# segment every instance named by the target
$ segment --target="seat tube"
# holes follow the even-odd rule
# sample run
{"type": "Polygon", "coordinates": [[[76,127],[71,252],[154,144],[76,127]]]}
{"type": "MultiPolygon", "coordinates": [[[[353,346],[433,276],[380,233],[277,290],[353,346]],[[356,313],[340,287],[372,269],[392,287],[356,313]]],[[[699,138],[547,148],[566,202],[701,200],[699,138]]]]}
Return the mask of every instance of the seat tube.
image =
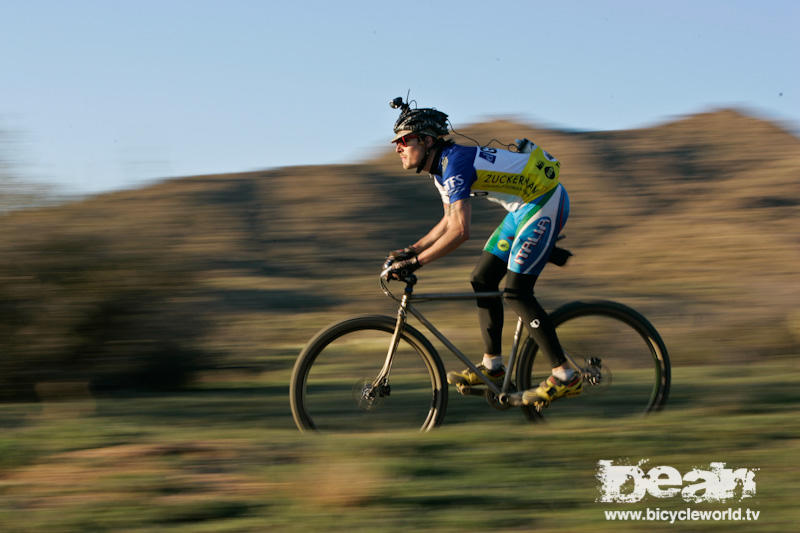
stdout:
{"type": "Polygon", "coordinates": [[[516,374],[516,370],[519,346],[523,329],[523,323],[521,318],[518,318],[515,333],[513,339],[511,352],[509,357],[508,370],[506,373],[502,389],[503,393],[509,391],[511,376],[512,374],[516,374]]]}

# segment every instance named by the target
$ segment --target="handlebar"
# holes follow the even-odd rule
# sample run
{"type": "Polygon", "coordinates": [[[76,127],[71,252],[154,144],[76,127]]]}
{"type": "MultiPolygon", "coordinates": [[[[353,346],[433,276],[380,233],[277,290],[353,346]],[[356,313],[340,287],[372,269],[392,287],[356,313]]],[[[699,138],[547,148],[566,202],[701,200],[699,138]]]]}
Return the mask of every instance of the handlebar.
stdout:
{"type": "MultiPolygon", "coordinates": [[[[411,294],[413,291],[413,286],[417,283],[418,279],[416,275],[412,273],[399,280],[405,282],[406,286],[404,290],[404,294],[411,294]]],[[[385,277],[383,274],[379,277],[379,282],[383,293],[394,300],[399,302],[401,299],[394,295],[388,287],[388,283],[390,280],[385,277]]]]}
{"type": "Polygon", "coordinates": [[[396,301],[401,301],[388,289],[388,282],[394,279],[407,283],[404,292],[404,294],[410,294],[413,290],[413,286],[417,283],[418,279],[416,275],[404,269],[405,270],[396,271],[397,278],[389,278],[390,267],[395,262],[391,259],[387,259],[383,265],[379,280],[381,288],[385,295],[389,296],[396,301]]]}
{"type": "MultiPolygon", "coordinates": [[[[395,260],[391,258],[387,258],[383,265],[382,270],[380,275],[381,279],[390,280],[389,274],[391,267],[395,262],[395,260]]],[[[404,281],[408,278],[413,277],[415,284],[416,282],[416,276],[413,275],[411,271],[410,271],[404,269],[397,271],[393,272],[399,277],[392,279],[396,279],[400,281],[404,281]]]]}

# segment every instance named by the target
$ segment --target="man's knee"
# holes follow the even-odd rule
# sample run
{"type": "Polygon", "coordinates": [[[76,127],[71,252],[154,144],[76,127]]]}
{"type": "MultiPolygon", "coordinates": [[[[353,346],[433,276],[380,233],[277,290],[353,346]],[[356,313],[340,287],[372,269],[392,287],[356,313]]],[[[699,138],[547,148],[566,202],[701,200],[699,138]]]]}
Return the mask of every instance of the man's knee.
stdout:
{"type": "Polygon", "coordinates": [[[519,301],[524,299],[522,295],[518,289],[506,287],[503,292],[503,297],[505,301],[509,304],[513,304],[519,301]]]}
{"type": "Polygon", "coordinates": [[[507,306],[519,315],[522,314],[526,315],[529,314],[531,308],[534,307],[535,299],[532,292],[522,291],[518,289],[506,287],[503,292],[503,298],[507,306]]]}
{"type": "Polygon", "coordinates": [[[506,266],[504,262],[498,258],[490,254],[484,253],[476,266],[470,276],[470,282],[475,291],[498,291],[500,281],[506,273],[506,266]]]}
{"type": "Polygon", "coordinates": [[[542,316],[545,312],[537,300],[534,293],[534,279],[519,283],[520,279],[514,280],[512,277],[507,284],[503,292],[503,297],[507,305],[518,315],[528,321],[542,316]]]}
{"type": "Polygon", "coordinates": [[[492,284],[492,280],[487,276],[485,272],[476,270],[471,273],[470,282],[474,290],[479,292],[497,290],[499,286],[499,281],[492,284]]]}
{"type": "Polygon", "coordinates": [[[505,287],[504,296],[509,303],[518,302],[528,302],[535,301],[534,289],[537,278],[536,276],[518,274],[510,271],[505,287]]]}

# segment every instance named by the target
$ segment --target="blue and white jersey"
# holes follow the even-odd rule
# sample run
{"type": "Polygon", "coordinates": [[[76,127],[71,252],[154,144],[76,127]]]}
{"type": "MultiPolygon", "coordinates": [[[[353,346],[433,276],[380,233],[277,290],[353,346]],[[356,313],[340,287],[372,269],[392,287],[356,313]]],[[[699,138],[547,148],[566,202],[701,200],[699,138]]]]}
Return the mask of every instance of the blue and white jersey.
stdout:
{"type": "Polygon", "coordinates": [[[530,203],[555,188],[559,183],[560,162],[535,144],[531,153],[521,153],[486,147],[470,147],[453,144],[443,150],[439,166],[440,172],[432,174],[436,186],[444,204],[450,204],[469,197],[472,191],[485,191],[490,200],[500,203],[506,210],[513,212],[530,203]]]}

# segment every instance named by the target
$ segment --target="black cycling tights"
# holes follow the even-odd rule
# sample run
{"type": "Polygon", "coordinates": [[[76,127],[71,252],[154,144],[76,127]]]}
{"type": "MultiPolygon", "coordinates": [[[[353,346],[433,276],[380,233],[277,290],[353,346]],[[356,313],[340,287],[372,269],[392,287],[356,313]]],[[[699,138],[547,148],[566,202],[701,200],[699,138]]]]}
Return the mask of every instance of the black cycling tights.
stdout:
{"type": "MultiPolygon", "coordinates": [[[[558,340],[553,323],[534,295],[534,285],[538,276],[521,274],[508,271],[504,261],[488,252],[484,251],[471,277],[471,283],[475,292],[498,291],[500,280],[508,273],[505,286],[504,297],[516,314],[522,318],[528,332],[543,352],[550,360],[553,368],[560,366],[566,362],[562,348],[558,340]]],[[[501,344],[504,314],[502,301],[498,298],[479,298],[477,304],[482,337],[485,345],[485,353],[493,355],[502,355],[501,344]]]]}

